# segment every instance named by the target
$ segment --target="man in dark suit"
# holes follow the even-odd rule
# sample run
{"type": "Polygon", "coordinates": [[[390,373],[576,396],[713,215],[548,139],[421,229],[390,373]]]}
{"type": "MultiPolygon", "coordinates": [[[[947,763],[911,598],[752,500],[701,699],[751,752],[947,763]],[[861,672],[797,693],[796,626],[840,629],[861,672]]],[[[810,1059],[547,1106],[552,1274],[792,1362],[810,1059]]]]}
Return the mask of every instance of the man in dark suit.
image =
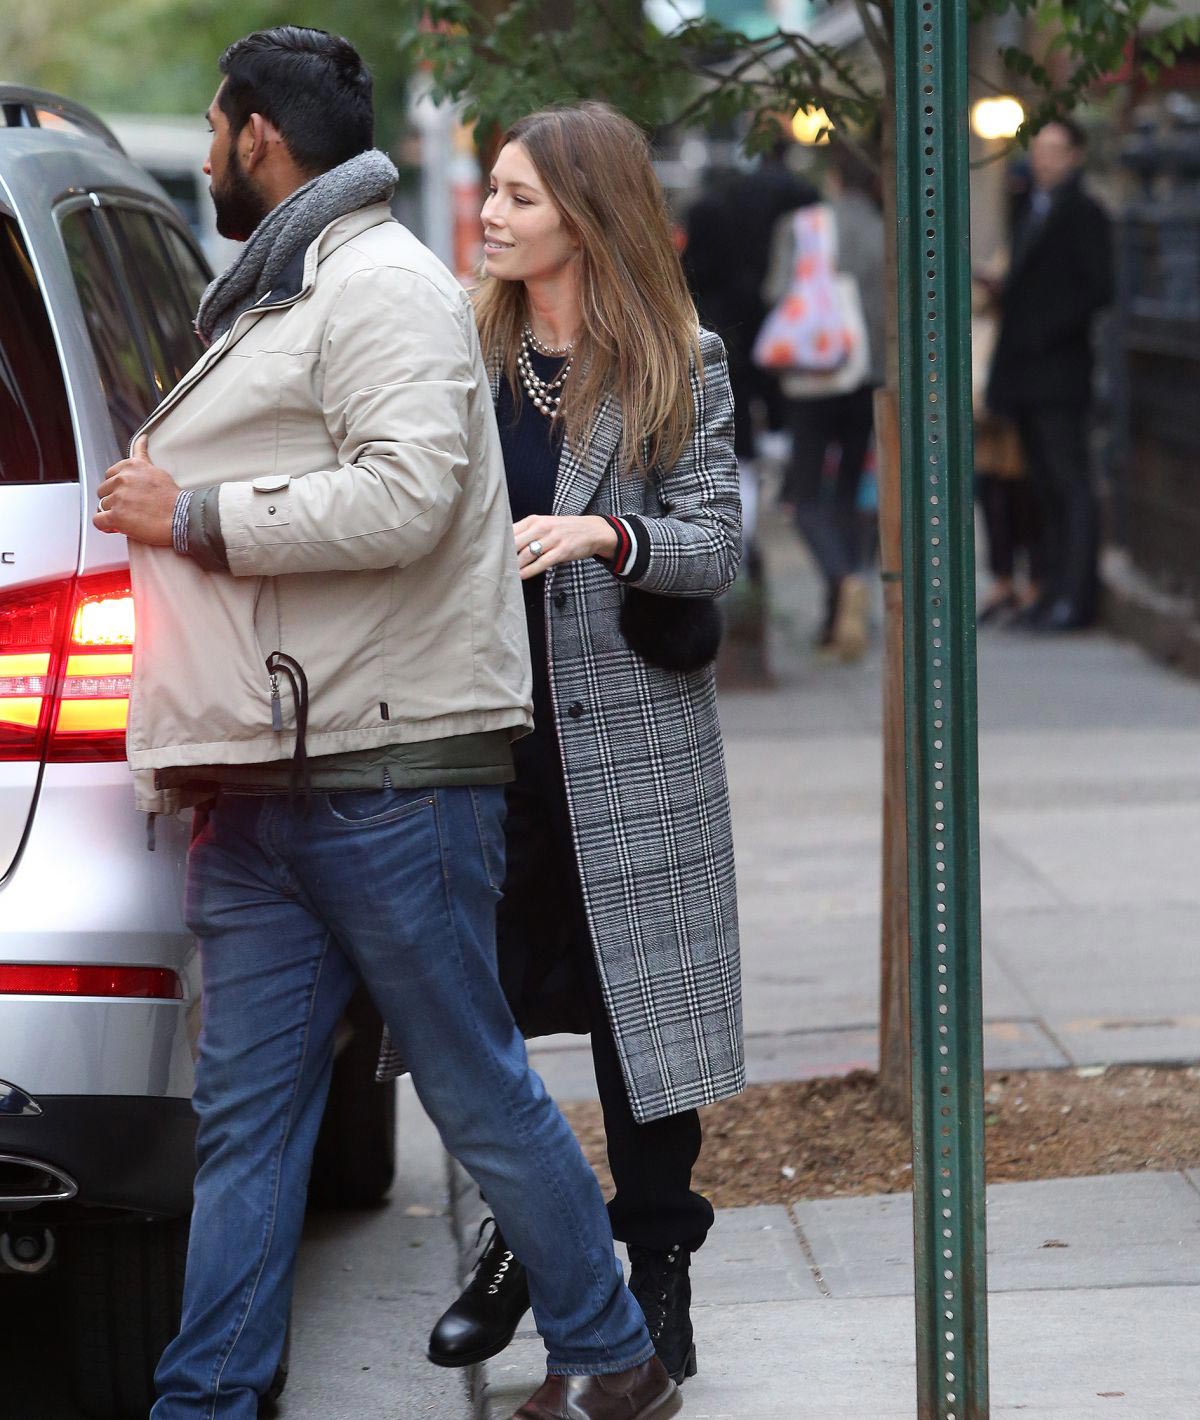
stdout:
{"type": "Polygon", "coordinates": [[[1041,128],[1029,147],[1033,184],[1024,216],[1017,226],[1010,270],[999,294],[1001,322],[989,383],[989,403],[996,413],[1013,418],[1021,438],[1039,518],[1032,571],[1040,596],[1019,620],[1027,626],[1046,631],[1067,631],[1091,624],[1097,612],[1098,509],[1089,466],[1087,426],[1092,380],[1091,334],[1095,315],[1112,300],[1113,266],[1110,220],[1080,184],[1086,144],[1082,130],[1069,119],[1058,119],[1041,128]]]}

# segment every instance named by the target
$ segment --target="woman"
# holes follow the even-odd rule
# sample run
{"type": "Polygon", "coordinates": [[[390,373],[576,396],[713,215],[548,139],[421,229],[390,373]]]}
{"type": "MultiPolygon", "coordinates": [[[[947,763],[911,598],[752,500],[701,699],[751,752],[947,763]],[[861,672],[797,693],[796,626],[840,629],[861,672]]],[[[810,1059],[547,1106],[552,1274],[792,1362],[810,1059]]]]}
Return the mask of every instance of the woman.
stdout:
{"type": "MultiPolygon", "coordinates": [[[[486,258],[476,317],[493,378],[534,667],[535,732],[515,746],[517,778],[508,791],[507,874],[497,922],[502,978],[523,1032],[589,1031],[616,1193],[609,1206],[615,1237],[629,1246],[631,1282],[667,1369],[679,1380],[695,1372],[688,1265],[712,1223],[712,1207],[689,1184],[702,1139],[697,1107],[738,1092],[744,1084],[737,921],[729,805],[715,698],[711,602],[736,576],[741,534],[730,392],[722,343],[699,327],[671,240],[665,204],[640,130],[605,105],[587,104],[525,117],[505,135],[482,211],[486,258]]],[[[496,1233],[467,1289],[433,1329],[429,1358],[442,1365],[470,1365],[507,1347],[528,1303],[522,1268],[496,1233]]]]}
{"type": "MultiPolygon", "coordinates": [[[[869,592],[862,570],[868,548],[858,504],[864,469],[872,438],[874,389],[884,382],[884,225],[876,198],[877,178],[856,153],[841,145],[834,145],[827,183],[836,272],[853,280],[862,309],[865,352],[827,375],[784,375],[782,381],[793,437],[792,459],[779,497],[793,509],[794,523],[809,547],[825,582],[825,602],[817,644],[844,661],[860,660],[868,645],[869,592]],[[829,476],[829,456],[833,445],[838,449],[834,473],[829,476]]],[[[793,213],[778,223],[763,295],[772,306],[788,293],[796,258],[793,213]]]]}

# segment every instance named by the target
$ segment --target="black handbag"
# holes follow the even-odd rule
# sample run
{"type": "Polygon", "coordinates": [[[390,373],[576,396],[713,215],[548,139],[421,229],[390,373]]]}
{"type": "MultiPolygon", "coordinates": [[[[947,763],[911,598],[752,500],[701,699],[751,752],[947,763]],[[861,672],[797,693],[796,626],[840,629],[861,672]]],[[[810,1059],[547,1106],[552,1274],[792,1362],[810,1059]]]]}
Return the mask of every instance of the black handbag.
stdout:
{"type": "Polygon", "coordinates": [[[706,598],[668,596],[646,592],[628,585],[619,619],[619,628],[630,648],[648,662],[663,669],[684,673],[697,671],[713,662],[718,652],[723,629],[722,615],[714,601],[706,598]]]}

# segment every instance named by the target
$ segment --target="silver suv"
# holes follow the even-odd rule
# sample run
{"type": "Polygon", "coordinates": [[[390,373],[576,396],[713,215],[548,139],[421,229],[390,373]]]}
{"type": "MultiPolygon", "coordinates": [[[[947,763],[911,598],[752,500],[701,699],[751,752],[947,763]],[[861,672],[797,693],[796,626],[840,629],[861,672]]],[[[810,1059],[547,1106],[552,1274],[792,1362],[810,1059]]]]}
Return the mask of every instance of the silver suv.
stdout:
{"type": "MultiPolygon", "coordinates": [[[[200,352],[191,321],[209,272],[180,215],[94,114],[51,94],[0,84],[0,1294],[51,1268],[61,1280],[77,1402],[95,1420],[142,1420],[150,1404],[153,1363],[177,1325],[193,1171],[192,1048],[200,1022],[196,951],[179,918],[188,827],[178,818],[158,822],[152,840],[133,804],[123,734],[136,634],[124,539],[97,533],[89,521],[104,470],[125,453],[134,433],[200,352]]],[[[379,1200],[392,1180],[394,1093],[371,1082],[380,1024],[362,998],[349,1013],[314,1171],[313,1191],[325,1204],[363,1206],[379,1200]]]]}

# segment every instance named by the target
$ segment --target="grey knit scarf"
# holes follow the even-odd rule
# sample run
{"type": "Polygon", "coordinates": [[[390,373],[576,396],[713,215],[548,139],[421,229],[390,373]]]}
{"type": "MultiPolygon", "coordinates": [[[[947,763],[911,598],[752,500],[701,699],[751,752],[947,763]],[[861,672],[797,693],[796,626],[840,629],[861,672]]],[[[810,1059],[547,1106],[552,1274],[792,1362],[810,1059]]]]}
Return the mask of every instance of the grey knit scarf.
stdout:
{"type": "Polygon", "coordinates": [[[201,299],[196,320],[197,333],[210,344],[232,326],[238,316],[265,297],[297,253],[307,247],[333,220],[373,203],[390,199],[399,175],[392,161],[379,150],[367,151],[307,182],[266,215],[249,238],[235,262],[209,285],[201,299]]]}

